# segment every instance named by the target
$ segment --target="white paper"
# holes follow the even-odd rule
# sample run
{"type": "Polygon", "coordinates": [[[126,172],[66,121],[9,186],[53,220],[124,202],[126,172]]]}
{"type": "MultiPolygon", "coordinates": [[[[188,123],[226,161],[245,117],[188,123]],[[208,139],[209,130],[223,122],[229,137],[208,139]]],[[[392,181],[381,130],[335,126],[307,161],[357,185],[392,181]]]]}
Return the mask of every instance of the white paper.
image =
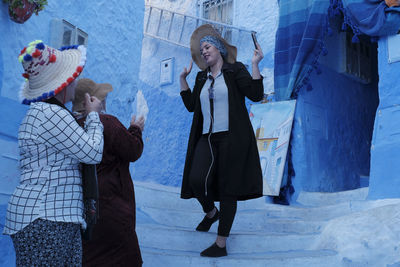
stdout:
{"type": "Polygon", "coordinates": [[[132,105],[132,109],[135,110],[136,110],[136,118],[138,118],[141,116],[143,116],[145,121],[147,120],[147,115],[149,111],[146,99],[145,99],[143,94],[141,90],[138,90],[135,100],[132,105]]]}

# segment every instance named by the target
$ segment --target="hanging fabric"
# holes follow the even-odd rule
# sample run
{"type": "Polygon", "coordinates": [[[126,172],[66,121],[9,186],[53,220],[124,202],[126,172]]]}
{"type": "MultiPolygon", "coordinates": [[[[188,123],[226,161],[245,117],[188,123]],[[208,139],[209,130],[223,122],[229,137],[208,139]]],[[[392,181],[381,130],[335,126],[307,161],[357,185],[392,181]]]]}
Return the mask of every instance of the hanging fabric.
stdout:
{"type": "Polygon", "coordinates": [[[275,86],[275,96],[277,100],[286,100],[292,98],[296,98],[298,90],[309,82],[309,76],[313,69],[317,68],[319,55],[326,52],[323,41],[327,27],[327,13],[330,3],[328,0],[301,1],[295,0],[281,0],[279,3],[279,24],[276,35],[275,58],[274,78],[275,86]]]}
{"type": "Polygon", "coordinates": [[[309,90],[313,88],[310,84],[310,75],[313,70],[319,71],[318,60],[321,54],[327,53],[324,43],[325,36],[331,32],[329,24],[329,18],[342,15],[343,19],[342,31],[348,27],[353,31],[354,35],[353,42],[358,42],[358,35],[365,34],[374,37],[396,34],[400,28],[400,6],[394,6],[388,7],[393,4],[388,0],[311,0],[307,1],[289,0],[280,0],[279,3],[279,24],[276,35],[274,80],[275,84],[275,96],[277,100],[285,100],[297,97],[299,90],[304,87],[309,90]]]}

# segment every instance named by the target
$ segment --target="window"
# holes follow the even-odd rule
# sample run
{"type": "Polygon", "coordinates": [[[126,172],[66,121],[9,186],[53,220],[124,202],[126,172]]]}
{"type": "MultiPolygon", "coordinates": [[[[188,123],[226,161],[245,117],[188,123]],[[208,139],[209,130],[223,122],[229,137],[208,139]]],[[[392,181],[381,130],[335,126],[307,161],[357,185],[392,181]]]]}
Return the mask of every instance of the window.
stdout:
{"type": "Polygon", "coordinates": [[[358,36],[359,42],[357,43],[351,42],[354,36],[350,29],[347,31],[343,31],[339,30],[331,36],[327,36],[325,43],[328,51],[328,55],[320,57],[320,63],[335,71],[344,75],[358,82],[365,84],[369,84],[374,76],[374,65],[377,59],[377,47],[376,43],[373,43],[368,36],[358,36]]]}
{"type": "Polygon", "coordinates": [[[207,0],[203,2],[203,17],[207,19],[228,24],[232,24],[232,12],[233,0],[207,0]]]}
{"type": "Polygon", "coordinates": [[[86,32],[67,21],[62,19],[55,19],[51,21],[51,37],[50,44],[55,48],[59,48],[64,46],[75,45],[87,45],[88,35],[86,32]]]}
{"type": "Polygon", "coordinates": [[[357,80],[361,82],[366,84],[371,82],[371,66],[372,60],[371,56],[372,52],[372,45],[369,38],[360,38],[360,41],[357,43],[353,43],[352,39],[354,35],[349,30],[346,34],[346,60],[345,73],[350,76],[352,76],[357,80]]]}
{"type": "MultiPolygon", "coordinates": [[[[204,0],[203,3],[203,18],[211,20],[218,22],[233,25],[233,0],[204,0]]],[[[231,41],[232,37],[232,31],[221,26],[216,25],[216,29],[218,29],[223,37],[229,42],[231,41]]]]}

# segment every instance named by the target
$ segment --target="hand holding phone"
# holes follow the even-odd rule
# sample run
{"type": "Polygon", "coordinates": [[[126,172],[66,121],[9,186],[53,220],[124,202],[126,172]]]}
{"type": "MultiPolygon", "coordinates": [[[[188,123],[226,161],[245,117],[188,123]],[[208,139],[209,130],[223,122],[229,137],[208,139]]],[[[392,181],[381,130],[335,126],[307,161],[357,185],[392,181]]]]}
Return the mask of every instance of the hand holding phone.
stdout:
{"type": "Polygon", "coordinates": [[[251,32],[251,34],[255,48],[255,49],[259,49],[257,47],[257,42],[258,44],[256,37],[256,32],[252,31],[254,32],[251,32]]]}
{"type": "Polygon", "coordinates": [[[254,64],[258,65],[258,64],[263,58],[264,56],[261,47],[260,48],[257,40],[256,37],[256,32],[251,32],[252,40],[253,38],[254,48],[255,46],[254,54],[252,60],[253,66],[254,64]]]}

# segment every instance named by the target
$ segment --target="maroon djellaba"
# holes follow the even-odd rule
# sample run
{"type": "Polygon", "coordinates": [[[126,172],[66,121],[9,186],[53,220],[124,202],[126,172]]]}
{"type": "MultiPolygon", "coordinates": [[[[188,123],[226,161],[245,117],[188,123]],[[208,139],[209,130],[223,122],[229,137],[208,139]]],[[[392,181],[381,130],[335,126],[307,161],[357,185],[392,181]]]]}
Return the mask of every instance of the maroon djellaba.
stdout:
{"type": "MultiPolygon", "coordinates": [[[[94,226],[91,241],[83,240],[83,266],[142,266],[143,262],[135,229],[136,223],[136,210],[134,188],[129,169],[129,163],[135,161],[141,156],[143,149],[142,130],[144,125],[136,124],[134,117],[128,130],[116,117],[109,115],[101,114],[100,119],[104,127],[104,145],[102,161],[97,167],[97,173],[99,193],[99,218],[94,226]]],[[[95,96],[104,101],[107,93],[113,89],[110,84],[97,84],[88,79],[80,79],[77,86],[73,110],[75,111],[79,110],[79,103],[80,95],[88,92],[91,96],[95,96]],[[108,92],[105,86],[111,86],[108,92]],[[105,95],[100,93],[106,91],[105,95]]],[[[78,120],[83,126],[84,117],[78,120]]]]}

